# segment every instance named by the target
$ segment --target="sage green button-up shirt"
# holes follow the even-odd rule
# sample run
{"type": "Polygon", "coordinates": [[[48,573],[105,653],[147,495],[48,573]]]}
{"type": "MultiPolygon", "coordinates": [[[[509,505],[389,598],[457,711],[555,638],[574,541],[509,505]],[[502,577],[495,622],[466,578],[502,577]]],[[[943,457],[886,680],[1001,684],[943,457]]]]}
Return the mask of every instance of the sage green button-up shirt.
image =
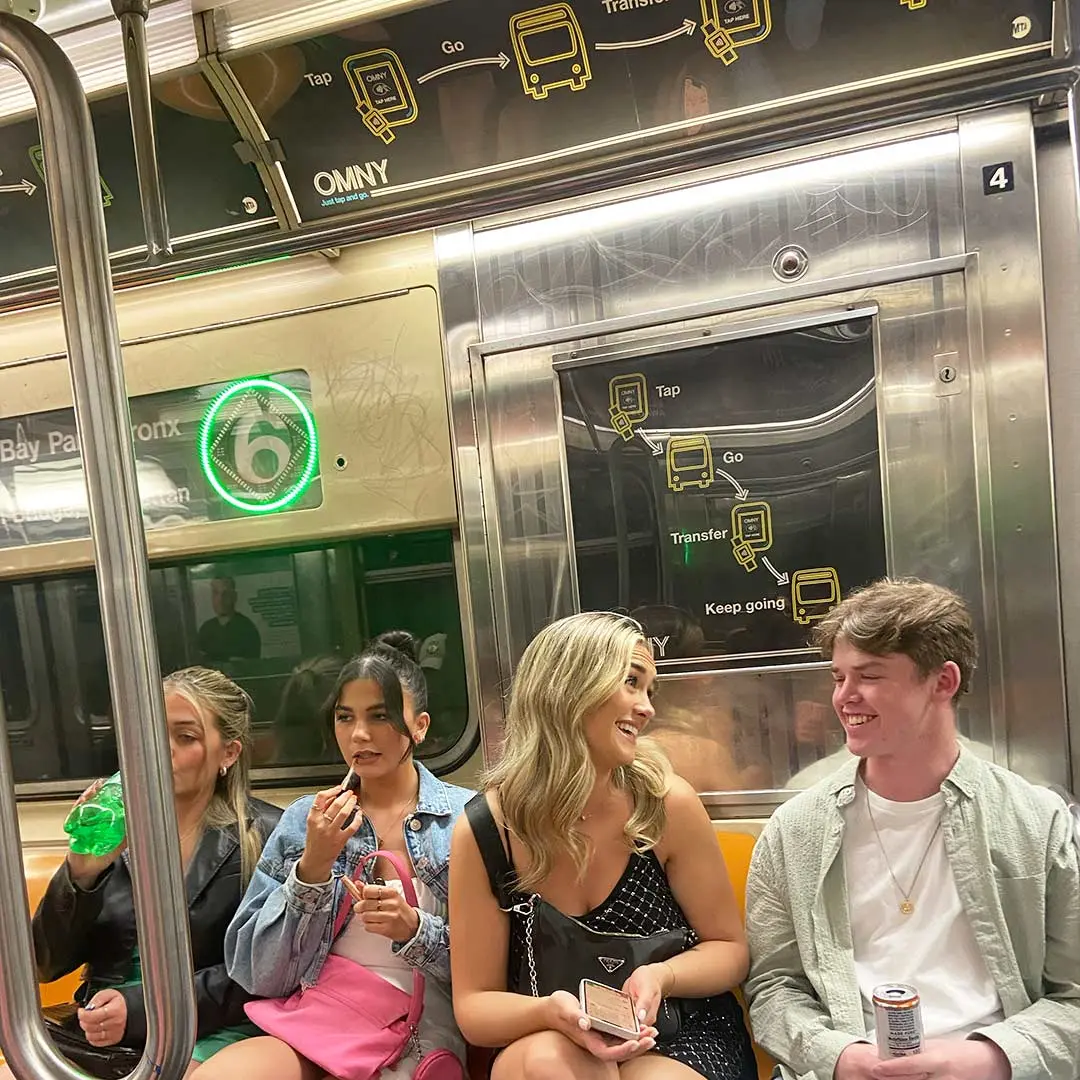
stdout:
{"type": "MultiPolygon", "coordinates": [[[[1011,1062],[1014,1080],[1078,1080],[1080,1076],[1080,867],[1070,814],[1056,795],[963,750],[941,788],[945,802],[943,834],[959,897],[1000,998],[1005,1019],[974,1033],[997,1042],[1011,1062]]],[[[848,1044],[868,1037],[854,964],[847,889],[841,848],[847,808],[853,803],[858,762],[854,757],[841,770],[776,810],[754,849],[747,889],[747,929],[752,965],[745,986],[755,1040],[800,1080],[831,1080],[838,1057],[848,1044]]]]}

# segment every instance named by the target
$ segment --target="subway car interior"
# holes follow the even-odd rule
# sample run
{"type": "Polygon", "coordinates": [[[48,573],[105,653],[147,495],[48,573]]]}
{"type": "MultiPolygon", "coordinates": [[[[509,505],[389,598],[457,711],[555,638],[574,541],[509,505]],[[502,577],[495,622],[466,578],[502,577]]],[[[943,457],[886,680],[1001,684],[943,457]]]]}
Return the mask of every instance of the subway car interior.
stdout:
{"type": "MultiPolygon", "coordinates": [[[[0,857],[24,868],[32,899],[64,856],[63,819],[74,797],[125,759],[140,905],[165,920],[171,855],[154,853],[167,793],[167,744],[151,731],[156,674],[205,663],[236,679],[255,702],[254,793],[279,805],[340,779],[340,756],[315,707],[344,660],[379,632],[405,627],[420,640],[433,724],[420,759],[438,775],[472,788],[499,750],[508,684],[526,644],[549,621],[580,610],[623,610],[647,627],[660,671],[654,733],[722,831],[754,837],[773,810],[848,754],[830,704],[831,672],[808,642],[815,623],[852,590],[886,575],[923,577],[961,592],[976,617],[981,663],[959,714],[963,736],[978,754],[1065,794],[1080,788],[1080,371],[1080,4],[1074,0],[571,0],[553,5],[515,0],[0,0],[0,400],[0,711],[6,730],[0,857]]],[[[38,1007],[23,913],[0,928],[23,1010],[38,1007]]],[[[25,907],[19,875],[0,902],[25,907]]],[[[42,1000],[66,1000],[70,985],[41,988],[42,1000]]],[[[15,1021],[0,1009],[5,1051],[15,1021]]],[[[149,971],[169,969],[165,942],[149,971]]]]}

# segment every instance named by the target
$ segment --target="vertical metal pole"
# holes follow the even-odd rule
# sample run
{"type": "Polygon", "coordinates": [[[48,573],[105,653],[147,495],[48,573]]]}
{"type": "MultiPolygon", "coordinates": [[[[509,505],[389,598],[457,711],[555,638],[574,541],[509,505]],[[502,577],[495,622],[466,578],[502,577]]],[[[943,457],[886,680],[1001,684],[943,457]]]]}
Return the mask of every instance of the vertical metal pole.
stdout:
{"type": "MultiPolygon", "coordinates": [[[[147,1052],[131,1077],[179,1080],[190,1061],[196,1027],[189,932],[174,805],[169,745],[149,593],[145,545],[106,243],[95,143],[87,101],[72,64],[56,43],[30,22],[0,13],[0,59],[14,65],[29,82],[37,103],[63,317],[88,501],[117,738],[124,781],[129,843],[148,1026],[147,1052]]],[[[0,1045],[18,1078],[81,1077],[56,1051],[45,1032],[37,1010],[22,879],[9,871],[22,862],[13,794],[0,784],[0,867],[0,951],[4,968],[0,986],[0,1045]]]]}
{"type": "Polygon", "coordinates": [[[151,263],[158,263],[172,253],[163,185],[158,161],[146,35],[146,22],[149,11],[149,0],[112,0],[113,11],[120,23],[123,38],[130,116],[148,258],[151,263]]]}

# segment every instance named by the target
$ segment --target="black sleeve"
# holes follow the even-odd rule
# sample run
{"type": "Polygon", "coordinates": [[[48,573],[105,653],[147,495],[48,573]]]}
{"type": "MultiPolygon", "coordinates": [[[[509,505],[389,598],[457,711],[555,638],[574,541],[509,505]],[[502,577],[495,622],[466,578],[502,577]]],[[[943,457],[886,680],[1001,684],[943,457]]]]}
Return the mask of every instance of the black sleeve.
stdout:
{"type": "MultiPolygon", "coordinates": [[[[197,1038],[201,1038],[227,1027],[236,1026],[247,1020],[243,1005],[253,997],[227,976],[226,965],[222,963],[198,970],[194,976],[197,1017],[197,1038]]],[[[119,988],[127,1006],[127,1022],[123,1038],[124,1045],[143,1046],[146,1040],[146,1011],[142,985],[119,988]]]]}
{"type": "Polygon", "coordinates": [[[96,881],[91,889],[84,890],[72,882],[66,858],[52,878],[33,918],[32,925],[33,940],[38,976],[42,982],[51,982],[76,970],[87,962],[94,926],[102,910],[106,883],[114,869],[111,865],[96,881]]]}

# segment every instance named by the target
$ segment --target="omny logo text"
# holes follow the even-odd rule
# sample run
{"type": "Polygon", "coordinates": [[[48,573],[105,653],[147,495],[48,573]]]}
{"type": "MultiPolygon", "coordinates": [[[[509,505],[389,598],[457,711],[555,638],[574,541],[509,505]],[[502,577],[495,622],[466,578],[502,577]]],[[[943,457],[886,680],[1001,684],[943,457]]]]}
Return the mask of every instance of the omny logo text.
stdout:
{"type": "Polygon", "coordinates": [[[349,164],[339,168],[317,172],[313,178],[313,185],[322,198],[322,205],[328,206],[362,200],[370,197],[371,191],[389,184],[387,171],[388,159],[349,164]]]}

